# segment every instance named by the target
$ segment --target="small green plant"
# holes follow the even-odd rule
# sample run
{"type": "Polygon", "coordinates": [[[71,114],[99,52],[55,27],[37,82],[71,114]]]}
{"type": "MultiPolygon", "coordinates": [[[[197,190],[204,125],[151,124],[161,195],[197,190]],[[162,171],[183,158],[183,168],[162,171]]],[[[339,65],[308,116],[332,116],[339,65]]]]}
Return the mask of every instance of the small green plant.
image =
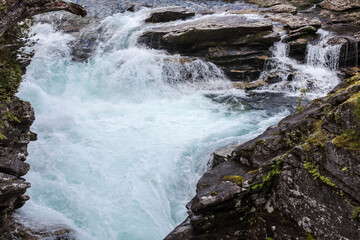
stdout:
{"type": "Polygon", "coordinates": [[[356,207],[353,211],[352,214],[352,218],[355,219],[359,216],[360,212],[360,207],[356,207]]]}
{"type": "Polygon", "coordinates": [[[310,91],[307,87],[306,89],[301,89],[300,91],[301,93],[299,98],[298,99],[297,104],[295,108],[295,110],[299,112],[303,112],[304,110],[304,105],[302,104],[303,100],[306,95],[307,92],[311,92],[310,91]]]}
{"type": "Polygon", "coordinates": [[[307,240],[315,240],[315,239],[311,234],[307,234],[306,239],[307,240]]]}
{"type": "Polygon", "coordinates": [[[338,189],[338,186],[335,184],[328,178],[320,174],[320,173],[316,168],[315,166],[311,161],[307,160],[304,164],[305,169],[313,176],[314,180],[318,179],[330,187],[333,188],[334,192],[339,195],[342,196],[344,195],[343,191],[338,189]]]}
{"type": "Polygon", "coordinates": [[[336,124],[338,124],[339,125],[341,121],[341,118],[340,111],[336,111],[334,115],[335,120],[336,124]]]}
{"type": "Polygon", "coordinates": [[[266,185],[267,186],[271,185],[273,181],[275,176],[279,175],[281,172],[281,171],[283,160],[282,158],[277,158],[273,164],[271,165],[271,169],[264,177],[263,175],[262,181],[261,183],[253,185],[251,188],[252,190],[261,189],[266,185]]]}
{"type": "Polygon", "coordinates": [[[358,97],[356,101],[355,114],[358,119],[359,125],[360,123],[360,97],[358,97]]]}

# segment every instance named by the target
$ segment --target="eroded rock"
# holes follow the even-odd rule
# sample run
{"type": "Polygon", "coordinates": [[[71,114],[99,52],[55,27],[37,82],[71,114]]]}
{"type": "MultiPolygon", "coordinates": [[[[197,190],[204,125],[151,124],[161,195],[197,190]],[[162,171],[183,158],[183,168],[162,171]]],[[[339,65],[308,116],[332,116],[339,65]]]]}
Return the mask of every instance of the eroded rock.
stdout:
{"type": "Polygon", "coordinates": [[[165,49],[172,53],[180,53],[184,55],[202,57],[212,62],[221,67],[230,78],[234,80],[251,81],[256,80],[262,70],[265,61],[271,54],[269,50],[273,43],[280,40],[279,34],[275,33],[270,20],[260,19],[249,19],[242,15],[210,15],[202,18],[173,25],[166,25],[159,27],[155,27],[146,32],[140,37],[139,42],[143,43],[155,49],[165,49]]]}

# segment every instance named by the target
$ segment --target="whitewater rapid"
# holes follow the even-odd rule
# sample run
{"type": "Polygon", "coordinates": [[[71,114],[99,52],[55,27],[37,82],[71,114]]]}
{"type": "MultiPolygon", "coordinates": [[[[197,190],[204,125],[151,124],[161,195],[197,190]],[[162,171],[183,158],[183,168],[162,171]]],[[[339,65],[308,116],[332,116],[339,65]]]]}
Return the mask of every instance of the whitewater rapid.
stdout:
{"type": "Polygon", "coordinates": [[[247,110],[239,103],[235,111],[232,105],[216,101],[208,95],[224,97],[246,97],[243,91],[232,89],[229,82],[215,65],[197,59],[185,64],[179,61],[180,56],[171,56],[164,52],[138,46],[131,33],[140,27],[139,15],[115,15],[103,21],[109,35],[104,42],[100,43],[93,57],[86,63],[72,62],[70,45],[72,36],[55,31],[50,24],[37,24],[33,29],[38,41],[34,47],[35,55],[27,71],[19,95],[22,99],[31,101],[37,117],[32,130],[38,133],[38,140],[30,144],[28,161],[32,168],[26,178],[33,186],[28,192],[32,199],[19,211],[20,219],[36,228],[45,223],[66,224],[76,231],[80,239],[161,239],[186,218],[185,204],[194,196],[196,182],[206,170],[213,151],[230,143],[242,142],[257,135],[289,113],[286,109],[269,112],[265,110],[247,110]],[[190,79],[186,78],[188,72],[192,73],[190,79]],[[134,22],[128,23],[131,16],[134,22]],[[124,33],[130,33],[124,38],[124,33]]]}
{"type": "Polygon", "coordinates": [[[228,144],[241,143],[254,137],[290,113],[287,108],[268,109],[261,107],[250,107],[251,99],[241,90],[233,89],[231,83],[215,65],[198,59],[183,61],[181,56],[172,56],[164,51],[150,49],[136,44],[136,38],[140,34],[146,14],[146,10],[136,13],[115,14],[98,23],[103,35],[98,41],[94,55],[86,62],[73,62],[71,53],[72,36],[58,32],[49,24],[38,24],[32,27],[38,41],[33,48],[35,55],[27,71],[18,96],[32,103],[37,118],[31,129],[38,134],[38,141],[30,143],[28,161],[32,168],[25,178],[33,185],[27,192],[32,198],[18,213],[18,217],[26,224],[36,228],[45,224],[64,224],[75,230],[78,239],[144,239],[149,240],[161,239],[186,218],[185,204],[194,196],[196,183],[208,167],[212,152],[228,144]]]}

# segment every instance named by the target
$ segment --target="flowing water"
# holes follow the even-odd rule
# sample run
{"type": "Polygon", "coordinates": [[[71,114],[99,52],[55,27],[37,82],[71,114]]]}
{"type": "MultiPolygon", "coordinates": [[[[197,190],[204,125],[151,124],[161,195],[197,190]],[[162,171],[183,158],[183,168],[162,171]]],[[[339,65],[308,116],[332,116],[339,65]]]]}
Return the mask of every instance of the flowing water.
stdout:
{"type": "MultiPolygon", "coordinates": [[[[289,114],[288,106],[283,108],[283,100],[271,102],[266,99],[256,101],[240,90],[232,89],[229,81],[216,66],[198,59],[184,62],[180,56],[172,56],[164,52],[136,45],[136,38],[143,27],[146,10],[135,13],[115,14],[104,19],[99,25],[107,33],[97,44],[97,49],[88,62],[73,62],[70,45],[73,39],[70,35],[56,32],[50,24],[37,24],[33,29],[39,42],[34,46],[35,55],[27,71],[19,95],[22,99],[31,101],[36,113],[36,120],[32,127],[33,131],[38,133],[38,141],[30,143],[28,161],[32,170],[25,176],[32,186],[27,192],[32,198],[17,214],[26,224],[36,227],[51,223],[66,224],[76,231],[79,239],[161,239],[186,218],[185,204],[194,196],[196,183],[207,168],[213,151],[228,144],[243,142],[254,137],[289,114]]],[[[312,69],[322,69],[330,75],[334,73],[325,66],[307,65],[308,70],[299,68],[312,73],[312,69]]],[[[280,42],[274,49],[275,58],[283,46],[280,42]]],[[[325,81],[326,75],[318,81],[325,81]]],[[[320,87],[328,82],[318,83],[320,87]]]]}
{"type": "MultiPolygon", "coordinates": [[[[308,90],[306,98],[311,99],[324,95],[332,89],[339,81],[336,70],[338,69],[341,45],[331,45],[326,42],[333,36],[330,32],[319,29],[317,33],[319,36],[319,40],[307,46],[305,63],[301,63],[289,57],[289,46],[282,41],[275,44],[272,50],[273,56],[268,63],[265,70],[260,78],[264,78],[270,74],[277,74],[280,79],[279,83],[266,86],[255,92],[269,92],[282,93],[288,96],[298,96],[304,88],[308,90]]],[[[286,37],[285,33],[281,32],[282,38],[286,37]]]]}

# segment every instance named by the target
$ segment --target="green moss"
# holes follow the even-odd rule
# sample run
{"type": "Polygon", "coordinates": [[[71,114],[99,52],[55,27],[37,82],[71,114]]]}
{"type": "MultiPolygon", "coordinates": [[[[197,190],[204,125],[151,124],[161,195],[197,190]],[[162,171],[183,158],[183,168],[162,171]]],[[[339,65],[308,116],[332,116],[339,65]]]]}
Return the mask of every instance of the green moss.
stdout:
{"type": "Polygon", "coordinates": [[[358,97],[356,101],[355,111],[354,111],[360,125],[360,97],[358,97]]]}
{"type": "Polygon", "coordinates": [[[222,179],[222,181],[229,181],[234,183],[238,185],[241,185],[243,182],[245,178],[241,176],[235,175],[227,175],[229,176],[224,176],[222,179]]]}
{"type": "Polygon", "coordinates": [[[254,174],[259,172],[259,169],[255,169],[250,171],[246,174],[254,174]]]}
{"type": "Polygon", "coordinates": [[[356,151],[360,151],[360,137],[358,133],[357,133],[353,130],[346,130],[344,133],[338,136],[332,141],[335,146],[349,150],[356,151]]]}
{"type": "Polygon", "coordinates": [[[352,213],[352,218],[355,219],[359,216],[360,212],[360,206],[355,208],[354,209],[352,213]]]}
{"type": "Polygon", "coordinates": [[[341,122],[341,118],[340,111],[336,111],[334,115],[334,118],[337,125],[339,125],[341,122]]]}
{"type": "Polygon", "coordinates": [[[320,127],[320,130],[319,130],[310,136],[305,142],[311,145],[312,144],[318,147],[323,148],[327,139],[327,138],[323,133],[321,129],[320,127]]]}
{"type": "Polygon", "coordinates": [[[316,240],[311,234],[307,234],[306,239],[307,240],[316,240]]]}
{"type": "Polygon", "coordinates": [[[216,193],[218,192],[214,191],[209,194],[212,196],[216,196],[218,194],[216,193]]]}
{"type": "Polygon", "coordinates": [[[335,193],[342,196],[344,195],[343,191],[338,189],[338,186],[335,184],[328,178],[320,174],[320,173],[316,168],[315,166],[311,161],[307,160],[304,164],[305,169],[313,176],[314,180],[318,179],[333,189],[335,193]]]}
{"type": "Polygon", "coordinates": [[[261,189],[265,186],[270,186],[272,183],[275,177],[281,173],[282,166],[283,160],[282,158],[277,158],[274,163],[270,165],[270,169],[264,177],[263,175],[262,181],[261,183],[253,185],[251,188],[253,190],[261,189]]]}
{"type": "MultiPolygon", "coordinates": [[[[19,119],[14,113],[8,111],[7,104],[10,103],[17,92],[22,79],[22,72],[18,63],[25,62],[31,58],[33,54],[24,52],[24,47],[29,46],[35,43],[29,40],[29,29],[32,24],[32,20],[27,20],[17,24],[3,34],[0,38],[0,132],[4,133],[4,127],[10,122],[17,121],[18,123],[19,119]]],[[[0,0],[0,7],[5,6],[3,1],[0,0]]],[[[0,133],[0,139],[7,138],[1,133],[0,133]]]]}

